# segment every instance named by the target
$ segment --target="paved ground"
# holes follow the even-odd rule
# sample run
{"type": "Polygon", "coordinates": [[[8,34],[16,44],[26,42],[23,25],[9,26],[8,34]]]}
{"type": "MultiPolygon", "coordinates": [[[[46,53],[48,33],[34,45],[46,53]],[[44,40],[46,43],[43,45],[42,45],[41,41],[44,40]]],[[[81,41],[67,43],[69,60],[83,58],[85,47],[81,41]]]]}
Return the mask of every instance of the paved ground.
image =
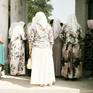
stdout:
{"type": "Polygon", "coordinates": [[[29,82],[30,82],[30,77],[22,76],[15,77],[13,76],[3,76],[1,80],[0,81],[0,93],[93,93],[93,79],[83,79],[75,81],[65,80],[61,78],[57,78],[56,81],[55,85],[48,87],[50,86],[43,87],[35,86],[31,86],[29,82]]]}

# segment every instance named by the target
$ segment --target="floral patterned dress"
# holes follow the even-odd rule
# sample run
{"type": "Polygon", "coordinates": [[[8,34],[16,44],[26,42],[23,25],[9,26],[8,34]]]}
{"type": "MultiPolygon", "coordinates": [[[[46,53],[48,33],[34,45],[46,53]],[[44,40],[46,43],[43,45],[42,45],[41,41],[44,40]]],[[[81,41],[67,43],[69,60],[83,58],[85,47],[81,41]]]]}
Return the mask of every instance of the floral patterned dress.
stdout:
{"type": "Polygon", "coordinates": [[[13,75],[24,75],[25,73],[25,57],[24,42],[25,38],[26,40],[24,31],[23,27],[19,28],[21,27],[15,27],[15,29],[9,31],[10,43],[10,50],[9,48],[10,52],[9,55],[10,53],[9,57],[10,55],[10,74],[13,75]]]}

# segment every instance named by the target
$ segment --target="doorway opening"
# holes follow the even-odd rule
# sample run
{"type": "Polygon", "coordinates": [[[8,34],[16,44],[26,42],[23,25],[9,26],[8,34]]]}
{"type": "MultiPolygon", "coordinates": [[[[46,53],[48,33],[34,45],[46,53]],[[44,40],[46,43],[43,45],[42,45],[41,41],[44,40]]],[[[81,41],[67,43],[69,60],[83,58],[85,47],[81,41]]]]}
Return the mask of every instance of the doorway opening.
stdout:
{"type": "MultiPolygon", "coordinates": [[[[92,76],[93,78],[93,30],[92,30],[88,28],[86,32],[85,40],[84,51],[84,68],[85,76],[90,77],[92,76]]],[[[88,0],[87,4],[88,2],[88,20],[92,19],[93,21],[93,0],[88,0]]]]}

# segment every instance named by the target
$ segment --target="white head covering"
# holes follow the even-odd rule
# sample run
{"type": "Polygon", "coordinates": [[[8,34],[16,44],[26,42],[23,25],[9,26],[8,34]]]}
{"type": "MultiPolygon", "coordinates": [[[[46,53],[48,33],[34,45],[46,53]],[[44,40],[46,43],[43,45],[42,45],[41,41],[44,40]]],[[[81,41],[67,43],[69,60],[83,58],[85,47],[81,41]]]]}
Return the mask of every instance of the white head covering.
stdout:
{"type": "Polygon", "coordinates": [[[68,19],[67,25],[71,28],[73,33],[77,35],[77,30],[80,30],[80,34],[81,32],[80,36],[83,38],[84,37],[83,34],[81,27],[78,22],[76,17],[74,13],[73,15],[71,15],[68,19]]]}
{"type": "Polygon", "coordinates": [[[75,33],[79,28],[80,28],[82,27],[78,24],[76,16],[74,14],[72,15],[68,18],[67,25],[71,27],[75,33]]]}
{"type": "Polygon", "coordinates": [[[60,24],[62,22],[60,20],[56,18],[56,19],[53,20],[53,27],[54,39],[56,39],[62,31],[62,28],[60,24]]]}
{"type": "Polygon", "coordinates": [[[20,35],[23,35],[22,38],[24,37],[24,28],[23,28],[25,24],[23,21],[19,21],[21,22],[16,22],[12,23],[10,28],[9,31],[9,36],[11,39],[11,41],[13,41],[17,38],[15,37],[20,37],[20,35]]]}
{"type": "Polygon", "coordinates": [[[23,21],[19,21],[21,22],[18,22],[19,26],[21,26],[23,28],[25,24],[23,21]]]}
{"type": "Polygon", "coordinates": [[[42,12],[37,12],[35,16],[32,21],[32,24],[36,25],[36,24],[40,25],[44,30],[46,28],[48,24],[47,19],[44,13],[42,12]]]}
{"type": "Polygon", "coordinates": [[[17,24],[17,22],[15,22],[11,24],[9,30],[9,37],[11,40],[11,38],[13,31],[13,30],[17,24]]]}

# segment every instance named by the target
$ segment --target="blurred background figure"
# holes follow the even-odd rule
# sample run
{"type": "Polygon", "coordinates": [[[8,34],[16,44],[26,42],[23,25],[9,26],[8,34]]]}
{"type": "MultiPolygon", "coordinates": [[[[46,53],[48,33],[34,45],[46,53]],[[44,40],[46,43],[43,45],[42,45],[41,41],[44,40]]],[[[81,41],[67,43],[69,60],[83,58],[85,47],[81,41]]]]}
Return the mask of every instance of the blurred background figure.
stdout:
{"type": "Polygon", "coordinates": [[[62,29],[63,23],[57,18],[50,20],[50,23],[52,27],[54,38],[53,52],[54,65],[55,71],[55,75],[56,77],[60,77],[61,75],[61,64],[62,54],[61,49],[62,51],[62,41],[59,36],[62,31],[62,29]]]}

